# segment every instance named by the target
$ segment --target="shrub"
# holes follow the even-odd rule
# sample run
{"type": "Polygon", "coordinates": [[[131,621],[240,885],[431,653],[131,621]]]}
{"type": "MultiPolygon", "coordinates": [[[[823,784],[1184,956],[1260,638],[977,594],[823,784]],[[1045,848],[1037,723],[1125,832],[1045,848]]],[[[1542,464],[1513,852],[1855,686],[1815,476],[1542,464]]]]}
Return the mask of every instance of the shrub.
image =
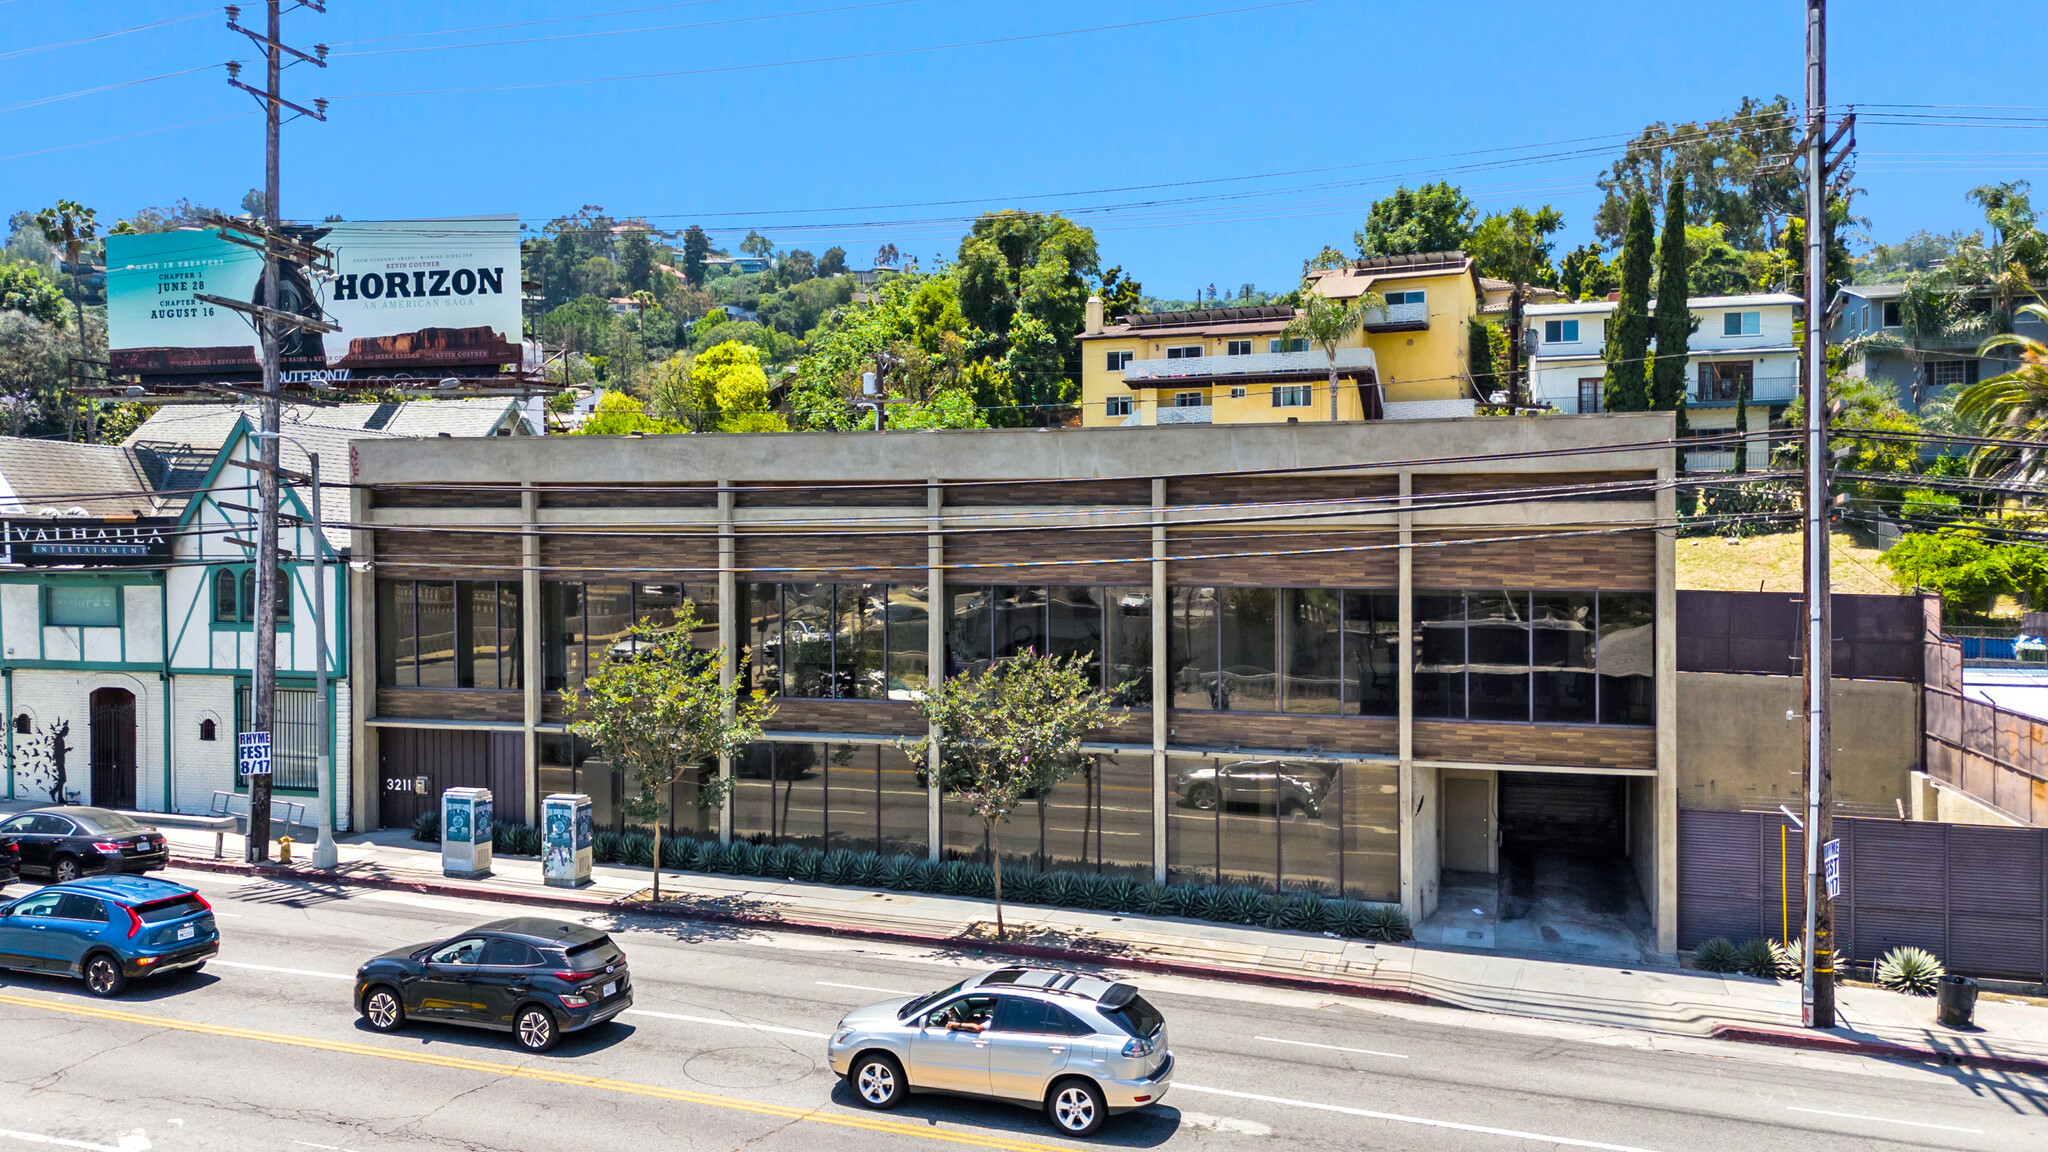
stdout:
{"type": "Polygon", "coordinates": [[[1328,930],[1346,938],[1363,938],[1367,932],[1366,905],[1358,901],[1347,899],[1330,901],[1327,911],[1328,930]]]}
{"type": "Polygon", "coordinates": [[[850,886],[857,883],[857,864],[853,854],[844,850],[832,850],[825,855],[821,872],[821,880],[827,884],[845,886],[850,886]]]}
{"type": "Polygon", "coordinates": [[[1019,867],[1012,869],[1006,869],[1004,875],[1004,898],[1023,904],[1046,904],[1046,889],[1049,875],[1031,868],[1019,867]]]}
{"type": "Polygon", "coordinates": [[[1365,936],[1369,939],[1382,942],[1403,942],[1413,939],[1412,925],[1406,913],[1399,906],[1390,904],[1366,904],[1364,915],[1366,929],[1365,936]]]}
{"type": "Polygon", "coordinates": [[[426,812],[417,817],[412,825],[411,838],[424,843],[438,844],[441,840],[440,819],[438,812],[426,812]]]}
{"type": "Polygon", "coordinates": [[[1141,910],[1145,898],[1144,886],[1128,876],[1102,877],[1106,881],[1107,909],[1120,913],[1128,913],[1141,910]]]}
{"type": "Polygon", "coordinates": [[[977,863],[967,863],[963,869],[963,895],[984,898],[993,896],[994,881],[993,870],[989,865],[977,863]]]}
{"type": "Polygon", "coordinates": [[[941,862],[929,859],[919,859],[914,864],[912,870],[912,890],[924,892],[940,892],[944,865],[941,862]]]}
{"type": "Polygon", "coordinates": [[[884,859],[876,852],[861,852],[855,856],[855,883],[861,886],[880,886],[885,864],[884,859]]]}
{"type": "Polygon", "coordinates": [[[1918,996],[1931,996],[1936,992],[1939,979],[1946,973],[1943,964],[1932,954],[1922,949],[1906,946],[1892,949],[1879,960],[1876,969],[1876,982],[1890,990],[1918,996]]]}
{"type": "Polygon", "coordinates": [[[1137,903],[1137,911],[1149,916],[1165,916],[1176,915],[1176,904],[1172,896],[1172,889],[1155,883],[1147,882],[1140,885],[1140,891],[1137,903]]]}
{"type": "Polygon", "coordinates": [[[699,870],[713,874],[723,874],[729,872],[731,860],[729,846],[713,842],[704,842],[697,854],[697,866],[699,870]]]}
{"type": "Polygon", "coordinates": [[[1317,893],[1309,892],[1292,895],[1284,900],[1275,919],[1278,927],[1294,930],[1316,932],[1324,930],[1328,916],[1327,904],[1317,893]]]}
{"type": "Polygon", "coordinates": [[[597,831],[593,837],[593,859],[594,863],[614,864],[619,863],[623,858],[622,837],[620,833],[613,831],[597,831]]]}
{"type": "Polygon", "coordinates": [[[1762,939],[1750,939],[1737,946],[1734,951],[1733,960],[1735,970],[1749,976],[1771,979],[1777,978],[1777,958],[1770,941],[1762,939]]]}
{"type": "Polygon", "coordinates": [[[966,891],[966,874],[967,862],[958,859],[946,861],[943,865],[937,887],[942,894],[958,896],[970,894],[966,891]]]}
{"type": "Polygon", "coordinates": [[[1111,910],[1114,902],[1114,878],[1094,873],[1082,873],[1081,878],[1081,893],[1080,902],[1082,907],[1093,910],[1111,910]]]}
{"type": "Polygon", "coordinates": [[[692,868],[695,857],[693,847],[694,841],[687,838],[664,836],[661,845],[662,864],[667,869],[684,870],[692,868]]]}
{"type": "Polygon", "coordinates": [[[1062,871],[1048,874],[1044,877],[1043,898],[1045,903],[1061,908],[1078,907],[1086,895],[1081,878],[1077,874],[1062,871]]]}
{"type": "Polygon", "coordinates": [[[1224,897],[1224,915],[1216,918],[1239,924],[1253,924],[1262,922],[1270,913],[1267,894],[1251,887],[1239,886],[1226,890],[1224,897]]]}
{"type": "Polygon", "coordinates": [[[1803,974],[1803,941],[1786,942],[1773,940],[1770,944],[1774,959],[1775,977],[1782,979],[1799,979],[1803,974]]]}
{"type": "Polygon", "coordinates": [[[1217,885],[1209,884],[1198,887],[1190,904],[1190,914],[1195,918],[1216,921],[1223,921],[1229,918],[1229,890],[1217,885]]]}
{"type": "Polygon", "coordinates": [[[622,835],[621,842],[621,863],[631,866],[648,867],[652,865],[654,847],[652,834],[637,832],[629,832],[622,835]]]}
{"type": "Polygon", "coordinates": [[[1724,973],[1737,971],[1737,949],[1734,943],[1724,937],[1717,936],[1701,942],[1694,950],[1694,963],[1699,970],[1715,973],[1724,973]]]}
{"type": "Polygon", "coordinates": [[[878,879],[878,884],[892,890],[902,891],[909,889],[912,872],[913,862],[908,856],[892,855],[884,858],[878,879]]]}
{"type": "Polygon", "coordinates": [[[807,849],[799,856],[792,878],[807,882],[819,882],[822,876],[826,854],[822,851],[814,849],[807,849]]]}

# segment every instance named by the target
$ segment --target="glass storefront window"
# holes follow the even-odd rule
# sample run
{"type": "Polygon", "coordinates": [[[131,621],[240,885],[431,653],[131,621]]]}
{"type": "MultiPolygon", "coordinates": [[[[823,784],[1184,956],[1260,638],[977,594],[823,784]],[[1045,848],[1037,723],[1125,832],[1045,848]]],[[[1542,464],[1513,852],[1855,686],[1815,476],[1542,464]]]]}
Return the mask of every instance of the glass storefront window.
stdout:
{"type": "Polygon", "coordinates": [[[1316,589],[1288,589],[1283,591],[1286,673],[1284,685],[1285,709],[1290,712],[1336,714],[1341,711],[1342,697],[1340,671],[1342,593],[1316,589]]]}
{"type": "Polygon", "coordinates": [[[455,584],[443,582],[418,582],[416,586],[419,686],[426,688],[457,688],[455,584]]]}
{"type": "Polygon", "coordinates": [[[1597,597],[1589,593],[1539,593],[1533,597],[1530,621],[1534,672],[1532,718],[1537,722],[1564,723],[1592,723],[1596,721],[1595,648],[1597,597]]]}
{"type": "Polygon", "coordinates": [[[1343,648],[1344,669],[1343,699],[1346,713],[1375,716],[1397,716],[1399,708],[1399,594],[1384,592],[1348,591],[1344,593],[1343,648]]]}
{"type": "Polygon", "coordinates": [[[835,657],[842,695],[863,699],[886,699],[885,645],[884,641],[887,585],[836,585],[834,628],[835,657]]]}
{"type": "Polygon", "coordinates": [[[1654,687],[1655,649],[1654,599],[1649,595],[1607,595],[1600,596],[1598,658],[1600,723],[1609,724],[1649,725],[1655,722],[1655,696],[1654,687]]]}
{"type": "Polygon", "coordinates": [[[1413,600],[1414,637],[1413,706],[1417,718],[1465,718],[1466,638],[1464,594],[1458,592],[1416,595],[1413,600]]]}
{"type": "Polygon", "coordinates": [[[1395,766],[1261,757],[1176,757],[1169,762],[1168,877],[1170,883],[1248,885],[1270,891],[1308,891],[1391,900],[1398,888],[1398,803],[1395,766]]]}
{"type": "Polygon", "coordinates": [[[1221,610],[1219,617],[1220,649],[1216,695],[1217,707],[1227,710],[1274,712],[1279,710],[1279,654],[1277,648],[1278,603],[1280,590],[1264,588],[1232,588],[1219,590],[1221,610]]]}
{"type": "Polygon", "coordinates": [[[1017,656],[1028,651],[1042,655],[1048,652],[1047,617],[1048,610],[1046,589],[1041,586],[997,586],[994,590],[995,617],[994,656],[998,659],[1017,656]]]}
{"type": "Polygon", "coordinates": [[[1530,715],[1530,631],[1528,627],[1529,593],[1475,591],[1467,593],[1467,623],[1469,716],[1474,720],[1527,721],[1530,715]]]}
{"type": "Polygon", "coordinates": [[[1111,586],[1103,590],[1105,610],[1104,643],[1108,657],[1104,670],[1104,685],[1111,693],[1114,706],[1130,708],[1150,708],[1152,703],[1152,597],[1150,588],[1139,586],[1111,586]]]}
{"type": "Polygon", "coordinates": [[[1058,657],[1083,656],[1086,661],[1086,670],[1092,684],[1102,684],[1103,618],[1102,588],[1088,586],[1058,586],[1050,589],[1049,636],[1049,652],[1058,657]]]}
{"type": "Polygon", "coordinates": [[[993,587],[957,587],[948,586],[945,591],[948,617],[946,655],[948,677],[986,670],[993,653],[993,587]]]}
{"type": "Polygon", "coordinates": [[[1170,706],[1176,708],[1211,709],[1220,707],[1218,656],[1218,590],[1213,587],[1172,587],[1168,626],[1168,681],[1172,695],[1170,706]]]}
{"type": "MultiPolygon", "coordinates": [[[[1144,755],[1087,755],[1070,776],[1042,796],[1028,798],[998,826],[997,835],[1005,868],[1096,872],[1146,878],[1151,875],[1151,759],[1144,755]]],[[[968,806],[949,794],[942,797],[942,846],[945,857],[988,862],[990,846],[985,826],[968,806]]]]}
{"type": "Polygon", "coordinates": [[[900,749],[875,744],[765,743],[752,744],[733,760],[733,839],[859,852],[923,855],[925,851],[928,803],[921,776],[900,749]]]}
{"type": "Polygon", "coordinates": [[[543,688],[548,692],[583,684],[585,669],[585,639],[586,631],[582,584],[570,582],[545,582],[541,585],[542,599],[541,625],[542,637],[543,688]]]}
{"type": "Polygon", "coordinates": [[[886,598],[883,609],[886,628],[887,674],[885,695],[888,700],[921,700],[929,686],[929,596],[924,586],[892,585],[886,587],[886,598]]]}
{"type": "Polygon", "coordinates": [[[387,687],[416,687],[418,683],[416,663],[415,588],[411,581],[380,581],[377,586],[378,602],[378,684],[387,687]]]}

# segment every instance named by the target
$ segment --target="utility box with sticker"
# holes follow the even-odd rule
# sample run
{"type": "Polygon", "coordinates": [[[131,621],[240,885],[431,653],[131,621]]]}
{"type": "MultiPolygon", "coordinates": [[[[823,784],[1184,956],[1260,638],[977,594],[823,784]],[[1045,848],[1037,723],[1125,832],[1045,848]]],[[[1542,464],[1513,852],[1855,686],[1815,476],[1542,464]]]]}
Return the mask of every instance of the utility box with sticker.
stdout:
{"type": "Polygon", "coordinates": [[[442,849],[444,876],[471,879],[490,875],[494,840],[493,797],[490,789],[462,787],[444,790],[442,800],[442,849]]]}
{"type": "Polygon", "coordinates": [[[590,885],[593,852],[592,801],[588,794],[549,794],[542,802],[542,845],[544,880],[548,886],[574,888],[590,885]]]}

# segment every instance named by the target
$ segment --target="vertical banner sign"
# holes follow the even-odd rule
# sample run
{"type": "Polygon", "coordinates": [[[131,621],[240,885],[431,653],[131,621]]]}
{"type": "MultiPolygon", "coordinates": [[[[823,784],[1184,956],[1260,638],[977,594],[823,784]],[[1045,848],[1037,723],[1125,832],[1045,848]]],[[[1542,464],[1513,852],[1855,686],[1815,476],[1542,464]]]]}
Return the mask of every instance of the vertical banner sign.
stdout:
{"type": "Polygon", "coordinates": [[[1827,897],[1831,900],[1839,898],[1841,890],[1840,851],[1840,839],[1834,839],[1824,843],[1822,851],[1824,877],[1827,897]]]}
{"type": "Polygon", "coordinates": [[[238,737],[238,774],[245,776],[271,776],[271,734],[266,731],[242,732],[238,737]]]}

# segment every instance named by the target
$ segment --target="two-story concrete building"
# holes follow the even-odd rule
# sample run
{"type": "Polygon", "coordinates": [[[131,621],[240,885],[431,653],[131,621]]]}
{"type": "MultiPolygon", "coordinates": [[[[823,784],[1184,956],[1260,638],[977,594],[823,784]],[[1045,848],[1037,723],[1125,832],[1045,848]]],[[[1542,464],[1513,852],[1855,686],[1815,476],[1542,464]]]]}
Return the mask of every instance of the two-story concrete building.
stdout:
{"type": "MultiPolygon", "coordinates": [[[[1739,396],[1746,398],[1748,428],[1761,439],[1749,449],[1752,467],[1763,462],[1765,447],[1761,437],[1799,394],[1799,362],[1792,329],[1802,307],[1799,296],[1774,294],[1692,297],[1687,303],[1698,324],[1689,340],[1686,397],[1689,425],[1696,434],[1733,431],[1739,396]]],[[[1588,414],[1603,411],[1606,328],[1618,304],[1611,300],[1533,305],[1526,309],[1531,399],[1563,413],[1588,414]]],[[[1720,470],[1732,466],[1732,448],[1687,454],[1690,469],[1720,470]]]]}
{"type": "Polygon", "coordinates": [[[1282,306],[1207,309],[1133,315],[1105,325],[1100,301],[1091,299],[1081,342],[1083,426],[1104,427],[1202,423],[1303,423],[1342,420],[1433,418],[1474,415],[1476,403],[1468,372],[1469,322],[1480,311],[1482,296],[1472,260],[1459,251],[1375,258],[1311,274],[1312,291],[1337,299],[1355,299],[1370,291],[1385,300],[1336,351],[1337,395],[1330,393],[1331,359],[1325,351],[1286,331],[1297,310],[1282,306]]]}

